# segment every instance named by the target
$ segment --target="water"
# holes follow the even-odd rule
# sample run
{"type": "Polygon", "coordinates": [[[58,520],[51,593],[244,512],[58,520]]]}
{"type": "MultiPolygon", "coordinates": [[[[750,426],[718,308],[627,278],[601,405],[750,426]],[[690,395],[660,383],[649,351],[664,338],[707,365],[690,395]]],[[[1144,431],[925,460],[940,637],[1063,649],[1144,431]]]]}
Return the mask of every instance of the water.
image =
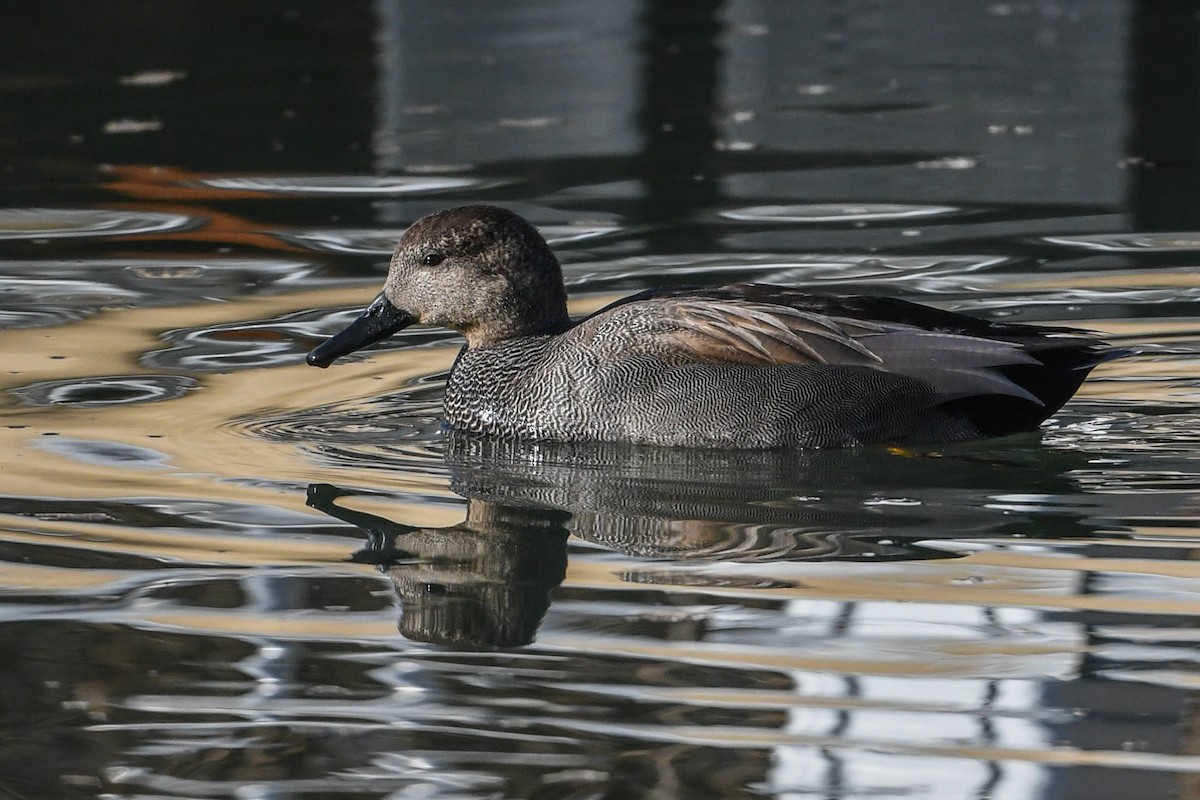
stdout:
{"type": "Polygon", "coordinates": [[[155,4],[133,1],[87,7],[58,1],[4,10],[0,108],[0,447],[0,796],[18,798],[603,798],[1200,798],[1197,673],[1200,332],[1197,22],[1188,3],[958,3],[931,14],[926,4],[695,2],[342,3],[155,4]],[[687,452],[611,446],[506,445],[439,433],[440,388],[459,343],[444,331],[414,328],[325,372],[305,367],[302,354],[351,318],[378,290],[393,239],[420,213],[476,200],[506,204],[538,223],[561,255],[577,314],[647,286],[758,280],[902,297],[1010,321],[1057,322],[1097,330],[1137,354],[1104,366],[1038,434],[936,448],[783,453],[687,452]]]}

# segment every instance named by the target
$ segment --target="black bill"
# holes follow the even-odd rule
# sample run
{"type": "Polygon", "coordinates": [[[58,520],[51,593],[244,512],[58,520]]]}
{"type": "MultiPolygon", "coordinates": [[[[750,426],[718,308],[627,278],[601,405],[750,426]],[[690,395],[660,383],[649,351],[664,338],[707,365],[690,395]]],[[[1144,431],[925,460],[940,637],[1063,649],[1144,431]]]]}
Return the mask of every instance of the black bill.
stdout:
{"type": "Polygon", "coordinates": [[[414,316],[393,306],[381,292],[358,318],[343,330],[313,349],[307,356],[307,363],[312,366],[326,368],[335,360],[379,341],[416,322],[414,316]]]}

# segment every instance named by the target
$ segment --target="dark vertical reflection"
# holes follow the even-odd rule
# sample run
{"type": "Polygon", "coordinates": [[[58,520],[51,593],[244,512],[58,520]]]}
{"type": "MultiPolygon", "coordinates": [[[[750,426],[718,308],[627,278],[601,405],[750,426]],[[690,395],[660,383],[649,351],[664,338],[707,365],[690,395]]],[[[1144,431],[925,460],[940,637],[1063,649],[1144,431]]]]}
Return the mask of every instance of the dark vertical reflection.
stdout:
{"type": "Polygon", "coordinates": [[[1152,3],[1132,2],[1131,97],[1132,127],[1128,150],[1130,156],[1144,162],[1134,167],[1129,201],[1136,230],[1195,230],[1200,221],[1200,21],[1195,0],[1163,0],[1152,3]]]}
{"type": "MultiPolygon", "coordinates": [[[[1046,726],[1049,740],[1067,742],[1080,752],[1120,752],[1134,743],[1139,751],[1150,753],[1184,753],[1179,737],[1187,722],[1184,715],[1187,693],[1175,686],[1129,679],[1138,671],[1171,669],[1171,661],[1160,657],[1140,662],[1134,655],[1114,658],[1106,650],[1109,645],[1126,641],[1120,633],[1122,628],[1164,630],[1187,625],[1188,619],[1095,610],[1046,613],[1045,619],[1052,623],[1064,622],[1080,627],[1084,638],[1077,665],[1069,679],[1043,682],[1041,709],[1077,709],[1075,716],[1046,726]],[[1118,635],[1110,639],[1107,631],[1118,635]]],[[[1112,766],[1104,770],[1101,787],[1095,771],[1074,769],[1054,772],[1053,789],[1045,794],[1058,800],[1081,800],[1098,797],[1187,797],[1172,793],[1179,775],[1171,772],[1112,766]]],[[[1081,572],[1077,596],[1102,598],[1107,594],[1104,575],[1094,571],[1081,572]]],[[[1096,560],[1128,557],[1127,548],[1094,545],[1080,550],[1096,560]]],[[[1172,557],[1165,552],[1160,553],[1165,560],[1172,557]]]]}
{"type": "Polygon", "coordinates": [[[202,0],[182,0],[160,8],[135,0],[82,4],[58,0],[28,4],[0,3],[0,71],[4,100],[0,125],[0,156],[7,160],[64,158],[82,163],[158,163],[200,170],[368,171],[374,97],[362,88],[372,86],[372,17],[364,0],[327,5],[316,0],[270,0],[223,4],[218,12],[202,0]],[[145,71],[177,73],[178,80],[161,88],[129,85],[121,80],[145,71]],[[153,122],[159,128],[139,135],[104,134],[106,123],[124,119],[153,122]]]}
{"type": "Polygon", "coordinates": [[[635,218],[662,227],[653,234],[653,249],[673,251],[702,252],[712,249],[710,225],[687,228],[679,224],[697,210],[712,205],[717,197],[717,177],[713,172],[713,147],[717,137],[716,120],[719,110],[717,83],[721,53],[717,42],[722,29],[718,16],[724,0],[649,0],[642,21],[644,27],[642,88],[637,121],[644,143],[637,171],[645,188],[643,203],[635,218]]]}

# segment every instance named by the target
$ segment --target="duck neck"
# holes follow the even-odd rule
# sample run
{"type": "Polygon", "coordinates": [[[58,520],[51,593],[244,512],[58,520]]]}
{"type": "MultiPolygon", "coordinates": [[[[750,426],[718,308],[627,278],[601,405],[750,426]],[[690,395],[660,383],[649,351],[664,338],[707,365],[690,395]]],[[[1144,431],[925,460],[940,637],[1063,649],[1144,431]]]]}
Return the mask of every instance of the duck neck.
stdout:
{"type": "Polygon", "coordinates": [[[504,314],[461,331],[466,336],[468,349],[478,349],[494,346],[511,340],[531,337],[560,335],[570,329],[574,325],[567,312],[565,294],[551,300],[543,297],[537,306],[514,309],[512,313],[504,314]]]}

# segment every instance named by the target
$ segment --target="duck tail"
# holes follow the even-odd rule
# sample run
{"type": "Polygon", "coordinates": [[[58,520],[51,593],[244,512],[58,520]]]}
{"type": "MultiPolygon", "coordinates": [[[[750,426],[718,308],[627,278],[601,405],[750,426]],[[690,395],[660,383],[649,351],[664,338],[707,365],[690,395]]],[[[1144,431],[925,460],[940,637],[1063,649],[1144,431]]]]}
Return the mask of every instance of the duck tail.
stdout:
{"type": "Polygon", "coordinates": [[[999,436],[1033,429],[1063,406],[1075,393],[1093,368],[1103,363],[1131,355],[1136,351],[1124,348],[1113,348],[1097,339],[1064,338],[1054,341],[1044,341],[1033,353],[1037,363],[1008,365],[996,368],[1004,376],[1038,399],[1037,403],[1014,397],[992,396],[964,399],[955,401],[983,435],[999,436]]]}

